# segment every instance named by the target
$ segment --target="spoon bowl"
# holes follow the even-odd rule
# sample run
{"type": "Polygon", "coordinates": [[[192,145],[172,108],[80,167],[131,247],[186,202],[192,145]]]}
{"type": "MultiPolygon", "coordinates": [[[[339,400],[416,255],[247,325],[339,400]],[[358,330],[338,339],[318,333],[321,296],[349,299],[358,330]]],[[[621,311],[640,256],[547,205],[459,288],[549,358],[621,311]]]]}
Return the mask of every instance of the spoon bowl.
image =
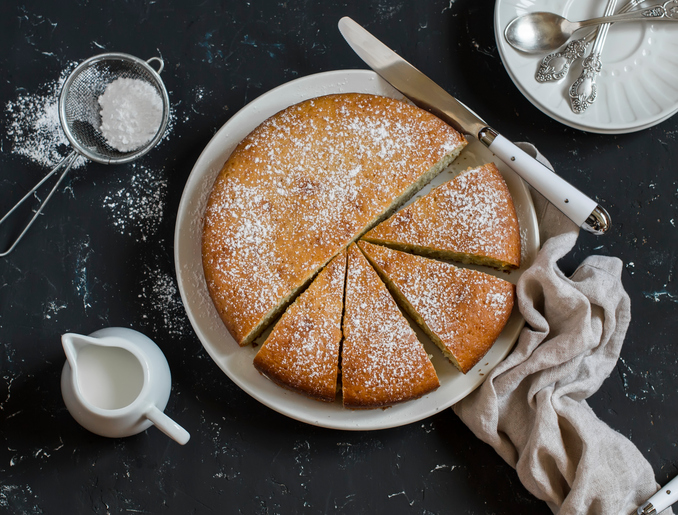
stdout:
{"type": "Polygon", "coordinates": [[[546,53],[556,50],[566,43],[576,31],[586,27],[590,27],[606,23],[641,21],[678,21],[678,0],[668,0],[666,2],[635,11],[600,17],[574,22],[554,13],[546,12],[532,12],[513,19],[507,26],[504,33],[506,39],[509,44],[518,50],[527,53],[546,53]]]}
{"type": "Polygon", "coordinates": [[[533,12],[516,18],[509,23],[505,30],[505,36],[508,42],[516,49],[529,53],[547,52],[559,48],[569,40],[574,31],[570,26],[574,25],[563,17],[554,13],[546,12],[533,12]]]}

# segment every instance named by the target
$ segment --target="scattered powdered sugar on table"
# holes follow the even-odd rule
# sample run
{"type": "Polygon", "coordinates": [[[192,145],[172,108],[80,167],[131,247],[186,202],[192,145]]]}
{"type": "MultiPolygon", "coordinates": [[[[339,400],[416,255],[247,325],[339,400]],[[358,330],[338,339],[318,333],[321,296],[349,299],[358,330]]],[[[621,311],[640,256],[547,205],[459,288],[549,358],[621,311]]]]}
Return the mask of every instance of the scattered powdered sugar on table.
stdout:
{"type": "Polygon", "coordinates": [[[150,142],[157,133],[162,121],[163,107],[162,99],[155,88],[144,80],[121,77],[108,84],[104,92],[98,99],[101,109],[101,132],[110,146],[120,151],[127,152],[137,150],[150,142]]]}
{"type": "Polygon", "coordinates": [[[44,319],[50,319],[57,316],[58,312],[68,307],[64,301],[55,300],[51,300],[44,304],[43,305],[43,315],[44,319]]]}
{"type": "Polygon", "coordinates": [[[134,173],[131,177],[117,188],[112,188],[103,199],[103,203],[109,210],[113,226],[122,234],[135,237],[139,240],[144,241],[157,232],[164,217],[165,200],[167,193],[167,179],[140,163],[134,163],[130,165],[134,173]]]}
{"type": "MultiPolygon", "coordinates": [[[[16,155],[24,156],[37,164],[47,168],[54,167],[69,151],[69,143],[64,133],[60,122],[58,108],[60,92],[65,81],[77,63],[69,63],[58,79],[41,85],[36,93],[29,93],[22,89],[16,99],[10,101],[5,105],[7,136],[11,143],[11,152],[16,155]]],[[[87,161],[83,158],[78,158],[73,165],[74,169],[83,166],[87,161]]]]}
{"type": "MultiPolygon", "coordinates": [[[[6,136],[10,143],[12,154],[30,159],[34,163],[47,169],[52,168],[71,151],[70,144],[63,131],[59,117],[59,95],[66,80],[78,62],[67,63],[58,79],[43,83],[33,93],[18,87],[16,98],[7,102],[4,107],[6,136]]],[[[102,202],[109,211],[112,224],[120,233],[144,241],[156,234],[163,220],[168,184],[163,167],[156,171],[138,161],[128,165],[132,175],[122,175],[117,187],[112,187],[104,195],[102,202]]],[[[190,324],[184,310],[173,274],[161,271],[160,266],[146,267],[141,284],[141,291],[138,295],[144,309],[143,318],[158,331],[167,331],[171,334],[182,335],[190,331],[190,324]]],[[[82,299],[85,309],[91,307],[87,273],[87,260],[91,257],[88,239],[80,246],[76,272],[75,287],[82,299]]],[[[52,318],[66,307],[61,301],[51,300],[43,306],[44,318],[52,318]]],[[[170,107],[168,124],[162,139],[168,139],[176,122],[176,112],[170,107]]],[[[89,162],[80,156],[72,166],[78,169],[89,162]]]]}
{"type": "Polygon", "coordinates": [[[158,333],[166,332],[175,336],[186,335],[190,330],[190,323],[185,312],[174,276],[161,270],[155,266],[146,266],[143,278],[141,282],[141,291],[138,296],[143,308],[142,319],[151,325],[153,332],[158,333]]]}

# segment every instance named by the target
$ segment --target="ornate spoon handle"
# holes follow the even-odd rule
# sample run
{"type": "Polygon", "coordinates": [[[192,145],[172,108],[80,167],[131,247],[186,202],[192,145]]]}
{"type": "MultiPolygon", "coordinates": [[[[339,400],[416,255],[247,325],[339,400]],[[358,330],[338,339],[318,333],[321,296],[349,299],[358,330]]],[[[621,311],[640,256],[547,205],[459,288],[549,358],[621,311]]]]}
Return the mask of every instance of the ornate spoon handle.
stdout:
{"type": "Polygon", "coordinates": [[[643,9],[629,13],[619,14],[590,19],[579,22],[573,22],[572,26],[575,31],[581,28],[598,24],[604,24],[618,22],[647,21],[647,20],[658,21],[678,21],[678,0],[668,0],[662,4],[659,4],[643,9]]]}
{"type": "MultiPolygon", "coordinates": [[[[565,77],[574,61],[583,57],[589,45],[597,36],[600,27],[598,27],[583,38],[573,40],[559,51],[548,55],[542,59],[537,70],[535,77],[538,82],[542,82],[558,81],[565,77]]],[[[626,13],[644,1],[645,0],[630,0],[619,12],[619,14],[626,13]]]]}
{"type": "Polygon", "coordinates": [[[592,39],[591,34],[597,34],[598,28],[584,38],[573,40],[569,43],[560,51],[550,54],[543,58],[539,66],[535,77],[538,82],[558,81],[565,77],[568,72],[570,67],[574,60],[583,57],[589,44],[592,39]]]}
{"type": "MultiPolygon", "coordinates": [[[[570,86],[569,95],[572,109],[575,113],[580,114],[586,111],[590,105],[594,102],[597,96],[597,91],[596,78],[602,68],[602,63],[600,58],[611,23],[606,23],[601,26],[590,54],[583,61],[583,67],[580,77],[570,86]]],[[[609,16],[613,13],[616,6],[617,0],[608,0],[605,16],[609,16]]]]}

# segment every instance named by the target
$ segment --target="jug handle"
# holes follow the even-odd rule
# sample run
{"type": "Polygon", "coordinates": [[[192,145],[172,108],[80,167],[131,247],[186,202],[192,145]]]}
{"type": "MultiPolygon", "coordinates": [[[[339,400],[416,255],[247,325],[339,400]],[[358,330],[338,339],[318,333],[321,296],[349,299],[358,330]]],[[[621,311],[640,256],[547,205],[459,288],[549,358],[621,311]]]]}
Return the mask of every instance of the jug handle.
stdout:
{"type": "Polygon", "coordinates": [[[155,406],[151,406],[145,414],[146,417],[161,431],[181,445],[186,444],[190,438],[190,434],[182,427],[155,406]]]}

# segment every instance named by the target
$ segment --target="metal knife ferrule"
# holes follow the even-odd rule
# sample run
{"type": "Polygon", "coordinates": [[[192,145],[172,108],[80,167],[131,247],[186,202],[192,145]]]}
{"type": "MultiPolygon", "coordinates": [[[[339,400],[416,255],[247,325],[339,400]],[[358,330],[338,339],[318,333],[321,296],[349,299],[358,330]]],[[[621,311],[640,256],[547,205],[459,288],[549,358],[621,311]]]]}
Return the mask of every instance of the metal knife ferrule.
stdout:
{"type": "Polygon", "coordinates": [[[482,142],[488,148],[494,141],[498,134],[495,130],[490,127],[485,127],[480,130],[477,136],[480,142],[482,142]]]}
{"type": "Polygon", "coordinates": [[[582,228],[596,235],[602,235],[611,227],[611,218],[608,212],[601,206],[597,205],[595,209],[591,213],[583,224],[582,228]]]}
{"type": "Polygon", "coordinates": [[[637,511],[638,515],[656,515],[656,511],[652,504],[648,502],[648,503],[643,506],[639,507],[637,511]]]}

